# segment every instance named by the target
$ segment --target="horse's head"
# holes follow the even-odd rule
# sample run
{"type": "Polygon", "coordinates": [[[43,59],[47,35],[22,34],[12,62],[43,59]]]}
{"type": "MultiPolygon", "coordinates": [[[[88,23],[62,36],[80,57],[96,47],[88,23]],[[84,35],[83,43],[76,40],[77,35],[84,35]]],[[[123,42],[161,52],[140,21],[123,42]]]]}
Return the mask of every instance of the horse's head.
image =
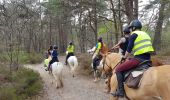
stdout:
{"type": "Polygon", "coordinates": [[[102,64],[102,74],[105,74],[107,76],[111,74],[113,72],[111,71],[115,71],[114,70],[121,60],[121,55],[117,53],[110,53],[105,56],[103,58],[101,62],[102,64]]]}
{"type": "Polygon", "coordinates": [[[91,49],[89,49],[88,48],[87,53],[93,54],[94,50],[95,52],[96,47],[95,46],[91,49]]]}

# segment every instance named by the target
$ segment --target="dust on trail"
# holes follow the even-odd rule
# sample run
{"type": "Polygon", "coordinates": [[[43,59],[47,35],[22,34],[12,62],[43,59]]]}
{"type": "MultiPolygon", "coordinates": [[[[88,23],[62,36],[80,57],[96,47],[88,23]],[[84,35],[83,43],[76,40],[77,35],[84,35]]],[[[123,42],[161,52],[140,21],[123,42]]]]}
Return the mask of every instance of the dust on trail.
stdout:
{"type": "MultiPolygon", "coordinates": [[[[79,74],[75,77],[73,78],[71,74],[68,66],[64,66],[63,75],[63,79],[64,87],[59,89],[57,89],[55,88],[55,84],[51,84],[51,77],[44,69],[43,64],[38,64],[34,65],[27,65],[25,66],[39,72],[42,79],[44,83],[44,87],[43,92],[41,95],[36,97],[36,100],[108,100],[110,95],[105,93],[104,92],[104,80],[102,80],[99,82],[95,83],[93,82],[93,78],[88,76],[84,76],[79,74]]],[[[63,64],[65,58],[63,57],[59,57],[59,59],[63,64]]],[[[80,67],[82,66],[80,65],[79,65],[80,67]]]]}

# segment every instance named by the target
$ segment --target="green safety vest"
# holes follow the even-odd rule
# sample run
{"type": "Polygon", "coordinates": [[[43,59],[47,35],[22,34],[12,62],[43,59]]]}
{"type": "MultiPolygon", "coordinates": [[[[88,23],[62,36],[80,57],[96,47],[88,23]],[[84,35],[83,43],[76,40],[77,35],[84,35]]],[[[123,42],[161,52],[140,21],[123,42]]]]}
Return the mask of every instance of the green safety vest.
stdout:
{"type": "Polygon", "coordinates": [[[134,55],[138,55],[143,54],[149,52],[153,52],[154,50],[152,45],[150,36],[146,33],[142,31],[135,31],[130,34],[134,34],[134,33],[138,35],[135,41],[134,42],[134,46],[132,50],[133,50],[134,54],[134,55]]]}
{"type": "Polygon", "coordinates": [[[73,53],[74,51],[74,45],[69,45],[67,48],[68,53],[73,53]]]}
{"type": "Polygon", "coordinates": [[[102,47],[102,45],[99,41],[97,44],[96,51],[96,53],[99,53],[99,51],[102,47]]]}

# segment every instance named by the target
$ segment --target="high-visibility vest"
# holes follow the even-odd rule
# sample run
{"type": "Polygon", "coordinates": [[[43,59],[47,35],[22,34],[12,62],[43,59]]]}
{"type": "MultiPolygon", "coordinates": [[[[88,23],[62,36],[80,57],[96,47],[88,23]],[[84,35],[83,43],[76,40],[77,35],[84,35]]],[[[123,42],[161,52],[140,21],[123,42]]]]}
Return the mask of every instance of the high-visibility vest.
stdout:
{"type": "Polygon", "coordinates": [[[100,53],[99,52],[102,47],[102,45],[99,41],[96,46],[96,53],[100,53]]]}
{"type": "Polygon", "coordinates": [[[152,45],[150,36],[146,33],[142,31],[135,31],[130,34],[134,34],[134,33],[138,35],[135,41],[134,42],[134,46],[132,50],[133,50],[134,54],[134,55],[138,55],[143,54],[149,52],[153,52],[154,50],[152,45]]]}
{"type": "Polygon", "coordinates": [[[68,53],[74,53],[74,45],[69,45],[67,48],[68,53]]]}

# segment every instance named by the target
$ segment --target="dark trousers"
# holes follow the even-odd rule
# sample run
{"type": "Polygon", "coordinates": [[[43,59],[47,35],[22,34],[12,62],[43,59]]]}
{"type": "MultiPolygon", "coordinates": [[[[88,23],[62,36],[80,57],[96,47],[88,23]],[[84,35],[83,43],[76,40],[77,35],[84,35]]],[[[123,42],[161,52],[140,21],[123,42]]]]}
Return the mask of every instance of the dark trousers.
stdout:
{"type": "Polygon", "coordinates": [[[48,69],[49,71],[51,64],[53,64],[55,62],[59,62],[58,57],[53,57],[51,61],[49,62],[48,69]]]}
{"type": "Polygon", "coordinates": [[[66,57],[65,63],[67,64],[67,61],[70,56],[74,56],[74,53],[68,53],[66,57]]]}
{"type": "Polygon", "coordinates": [[[101,55],[97,55],[93,60],[93,70],[97,70],[97,66],[99,65],[102,58],[102,56],[101,55]]]}

